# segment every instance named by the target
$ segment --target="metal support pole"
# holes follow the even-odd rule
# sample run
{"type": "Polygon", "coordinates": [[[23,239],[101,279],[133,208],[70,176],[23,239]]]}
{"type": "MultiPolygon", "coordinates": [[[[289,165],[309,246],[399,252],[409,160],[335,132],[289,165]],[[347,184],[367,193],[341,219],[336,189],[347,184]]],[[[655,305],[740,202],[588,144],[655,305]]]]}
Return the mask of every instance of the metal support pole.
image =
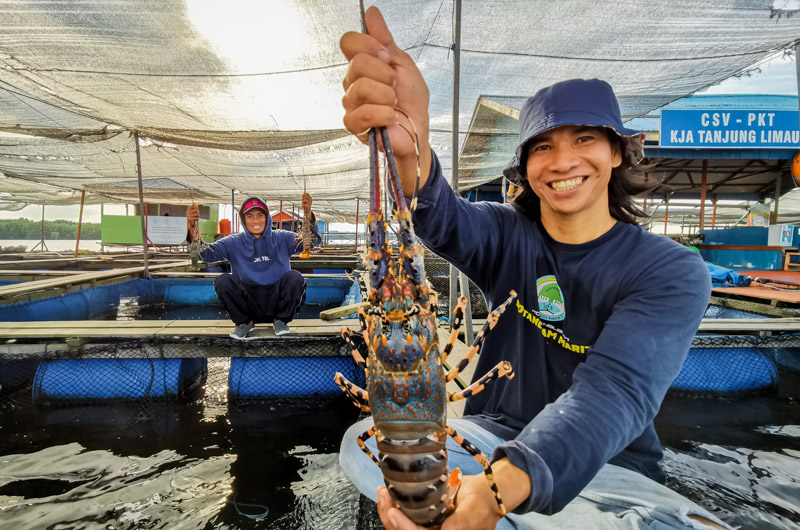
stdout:
{"type": "MultiPolygon", "coordinates": [[[[460,61],[461,27],[461,0],[454,0],[454,41],[453,46],[454,56],[453,79],[452,137],[452,174],[451,181],[454,192],[458,195],[458,166],[459,144],[459,105],[460,83],[460,61]]],[[[449,317],[451,317],[455,308],[457,295],[458,270],[451,264],[450,269],[449,300],[449,317]]],[[[471,313],[471,307],[468,303],[467,311],[471,313]]],[[[468,301],[469,299],[468,292],[466,294],[468,301]]]]}
{"type": "Polygon", "coordinates": [[[141,158],[138,133],[134,131],[134,135],[136,153],[139,200],[139,207],[142,236],[142,244],[144,263],[144,276],[146,279],[150,279],[148,259],[148,240],[145,222],[145,210],[143,196],[143,184],[142,175],[141,158]]]}
{"type": "MultiPolygon", "coordinates": [[[[102,221],[104,214],[104,204],[102,201],[100,205],[101,224],[102,226],[102,221]]],[[[100,247],[101,254],[103,251],[104,253],[104,245],[101,238],[100,247]]]]}
{"type": "Polygon", "coordinates": [[[771,224],[778,224],[779,205],[781,192],[781,179],[782,175],[780,173],[776,176],[775,193],[775,200],[774,210],[771,215],[772,215],[772,219],[771,224]]]}
{"type": "Polygon", "coordinates": [[[707,188],[707,182],[708,162],[705,158],[702,163],[702,173],[701,196],[700,212],[699,223],[699,230],[703,230],[704,226],[704,221],[705,203],[707,188]]]}
{"type": "Polygon", "coordinates": [[[282,201],[282,199],[279,203],[279,224],[278,228],[281,229],[282,229],[283,218],[282,201]]]}
{"type": "Polygon", "coordinates": [[[33,252],[37,248],[41,246],[40,252],[44,252],[47,248],[45,242],[44,230],[45,216],[45,206],[43,203],[42,207],[41,230],[41,238],[39,243],[38,243],[29,251],[33,252]]]}
{"type": "Polygon", "coordinates": [[[42,246],[41,251],[45,251],[45,238],[44,234],[45,214],[45,206],[43,203],[42,208],[41,230],[41,242],[42,246]]]}
{"type": "Polygon", "coordinates": [[[665,206],[664,227],[664,233],[666,236],[667,232],[668,213],[669,211],[669,199],[667,196],[665,199],[665,206]]]}
{"type": "Polygon", "coordinates": [[[359,208],[360,202],[358,198],[356,200],[356,210],[355,229],[355,233],[354,252],[357,252],[358,246],[358,236],[359,214],[359,208]]]}
{"type": "Polygon", "coordinates": [[[78,256],[80,238],[81,234],[82,222],[82,216],[84,207],[85,199],[85,190],[82,190],[78,224],[76,242],[74,257],[78,256]]]}
{"type": "Polygon", "coordinates": [[[717,205],[718,199],[714,198],[713,201],[712,224],[711,222],[711,225],[713,229],[715,226],[716,217],[717,205]]]}
{"type": "Polygon", "coordinates": [[[232,233],[236,233],[235,228],[234,230],[235,222],[235,190],[232,190],[231,195],[231,205],[232,209],[231,216],[231,223],[232,233]]]}
{"type": "Polygon", "coordinates": [[[467,306],[467,311],[465,311],[464,321],[465,331],[464,329],[465,342],[467,345],[471,345],[474,339],[474,332],[472,318],[471,303],[471,299],[469,291],[469,281],[465,273],[460,272],[459,278],[460,280],[460,286],[462,295],[466,297],[468,301],[467,306]]]}

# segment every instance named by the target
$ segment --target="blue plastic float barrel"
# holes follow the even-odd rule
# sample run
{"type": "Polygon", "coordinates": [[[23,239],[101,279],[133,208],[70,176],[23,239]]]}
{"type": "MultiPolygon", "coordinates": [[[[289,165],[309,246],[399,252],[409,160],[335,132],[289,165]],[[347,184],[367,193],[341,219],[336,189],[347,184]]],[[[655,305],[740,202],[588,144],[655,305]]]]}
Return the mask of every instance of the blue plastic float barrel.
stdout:
{"type": "Polygon", "coordinates": [[[747,348],[691,348],[678,376],[671,386],[672,389],[690,391],[727,393],[754,390],[773,386],[777,381],[777,368],[768,355],[755,349],[747,348]]]}
{"type": "Polygon", "coordinates": [[[92,400],[158,398],[180,398],[204,381],[207,371],[207,362],[205,358],[191,359],[63,359],[41,362],[37,370],[33,382],[33,403],[40,403],[61,400],[92,400]]]}
{"type": "Polygon", "coordinates": [[[232,358],[228,380],[230,396],[234,398],[295,398],[333,396],[343,393],[334,381],[334,373],[340,372],[351,381],[360,386],[364,384],[364,373],[355,363],[351,357],[320,357],[275,357],[253,358],[232,358]]]}

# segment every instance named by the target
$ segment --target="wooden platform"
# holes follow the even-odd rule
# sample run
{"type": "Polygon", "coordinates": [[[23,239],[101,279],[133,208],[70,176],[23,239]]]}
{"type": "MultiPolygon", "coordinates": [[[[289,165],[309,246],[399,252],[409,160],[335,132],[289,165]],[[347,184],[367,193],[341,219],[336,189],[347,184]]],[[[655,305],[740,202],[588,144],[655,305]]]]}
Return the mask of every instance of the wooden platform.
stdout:
{"type": "MultiPolygon", "coordinates": [[[[789,304],[795,304],[800,305],[800,290],[794,291],[787,291],[774,289],[758,284],[754,283],[746,287],[716,287],[712,288],[712,292],[716,295],[721,296],[727,296],[734,295],[789,304]]],[[[766,278],[796,283],[800,285],[800,271],[736,271],[746,276],[766,278]]]]}
{"type": "MultiPolygon", "coordinates": [[[[234,327],[230,320],[143,320],[127,321],[105,320],[78,320],[74,321],[0,322],[0,340],[19,339],[53,340],[75,338],[98,339],[136,339],[165,336],[184,337],[227,337],[234,327]]],[[[800,317],[790,318],[748,319],[704,319],[699,328],[699,332],[716,332],[749,334],[760,332],[800,332],[800,317]]],[[[319,319],[297,319],[290,322],[291,336],[338,336],[342,327],[358,329],[358,319],[323,320],[319,319]]],[[[275,338],[271,324],[258,324],[249,338],[275,338]]],[[[439,339],[446,343],[449,332],[440,327],[440,333],[447,333],[439,339]]]]}
{"type": "MultiPolygon", "coordinates": [[[[101,320],[83,321],[6,322],[0,324],[0,339],[65,339],[74,338],[105,339],[112,338],[123,339],[127,338],[136,339],[151,337],[169,336],[184,337],[190,336],[201,337],[228,337],[235,325],[229,320],[141,320],[131,321],[101,320]]],[[[293,335],[305,336],[338,335],[342,327],[358,327],[358,320],[325,321],[318,319],[298,319],[290,323],[293,335]]],[[[276,338],[271,324],[258,324],[248,338],[276,338]]]]}

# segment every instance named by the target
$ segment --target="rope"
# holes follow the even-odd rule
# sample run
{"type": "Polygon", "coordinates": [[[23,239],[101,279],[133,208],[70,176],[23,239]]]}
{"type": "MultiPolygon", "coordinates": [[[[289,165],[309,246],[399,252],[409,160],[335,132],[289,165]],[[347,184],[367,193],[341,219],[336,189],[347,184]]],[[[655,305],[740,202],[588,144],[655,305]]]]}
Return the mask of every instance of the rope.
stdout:
{"type": "Polygon", "coordinates": [[[258,504],[244,503],[237,503],[236,498],[238,497],[238,493],[234,495],[233,499],[226,502],[232,505],[238,514],[253,520],[257,520],[262,519],[268,515],[270,510],[267,506],[262,505],[258,504]],[[249,514],[244,512],[240,510],[239,506],[248,507],[252,507],[259,508],[265,510],[259,514],[249,514]]]}

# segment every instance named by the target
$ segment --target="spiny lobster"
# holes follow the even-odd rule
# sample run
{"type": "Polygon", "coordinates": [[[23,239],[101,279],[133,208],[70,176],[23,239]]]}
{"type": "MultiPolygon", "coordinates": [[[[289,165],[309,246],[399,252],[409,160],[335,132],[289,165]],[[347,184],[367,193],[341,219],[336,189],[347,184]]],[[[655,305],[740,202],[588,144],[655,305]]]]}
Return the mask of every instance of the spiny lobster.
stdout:
{"type": "Polygon", "coordinates": [[[476,394],[492,381],[504,376],[513,378],[513,370],[508,362],[501,361],[491,371],[462,391],[451,394],[445,389],[446,383],[456,378],[478,351],[485,335],[516,296],[515,292],[492,312],[464,358],[458,365],[446,372],[443,365],[453,348],[466,306],[466,298],[461,298],[454,313],[454,325],[448,344],[439,352],[436,314],[439,297],[425,275],[422,245],[416,240],[411,219],[412,214],[403,197],[386,130],[382,127],[381,132],[393,196],[397,206],[396,218],[399,225],[399,252],[395,260],[386,238],[386,226],[381,208],[376,131],[370,130],[371,207],[367,221],[370,233],[370,246],[367,256],[371,285],[369,291],[370,308],[359,311],[361,334],[368,351],[365,357],[353,341],[354,332],[344,327],[341,334],[352,349],[353,358],[366,373],[366,391],[355,385],[338,372],[334,380],[358,407],[372,414],[374,426],[358,437],[357,444],[381,469],[390,494],[398,507],[415,523],[428,526],[440,524],[455,508],[455,498],[460,482],[460,470],[449,473],[445,444],[448,434],[481,464],[503,516],[506,511],[494,482],[488,457],[446,424],[446,404],[476,394]],[[379,459],[375,457],[364,443],[376,435],[379,459]]]}
{"type": "Polygon", "coordinates": [[[198,221],[193,221],[191,225],[191,239],[189,251],[191,263],[190,269],[193,271],[199,271],[201,268],[199,264],[201,252],[204,250],[205,245],[201,238],[198,221]]]}
{"type": "Polygon", "coordinates": [[[312,239],[310,209],[304,209],[304,215],[301,232],[303,250],[298,257],[305,259],[311,257],[312,239]]]}

